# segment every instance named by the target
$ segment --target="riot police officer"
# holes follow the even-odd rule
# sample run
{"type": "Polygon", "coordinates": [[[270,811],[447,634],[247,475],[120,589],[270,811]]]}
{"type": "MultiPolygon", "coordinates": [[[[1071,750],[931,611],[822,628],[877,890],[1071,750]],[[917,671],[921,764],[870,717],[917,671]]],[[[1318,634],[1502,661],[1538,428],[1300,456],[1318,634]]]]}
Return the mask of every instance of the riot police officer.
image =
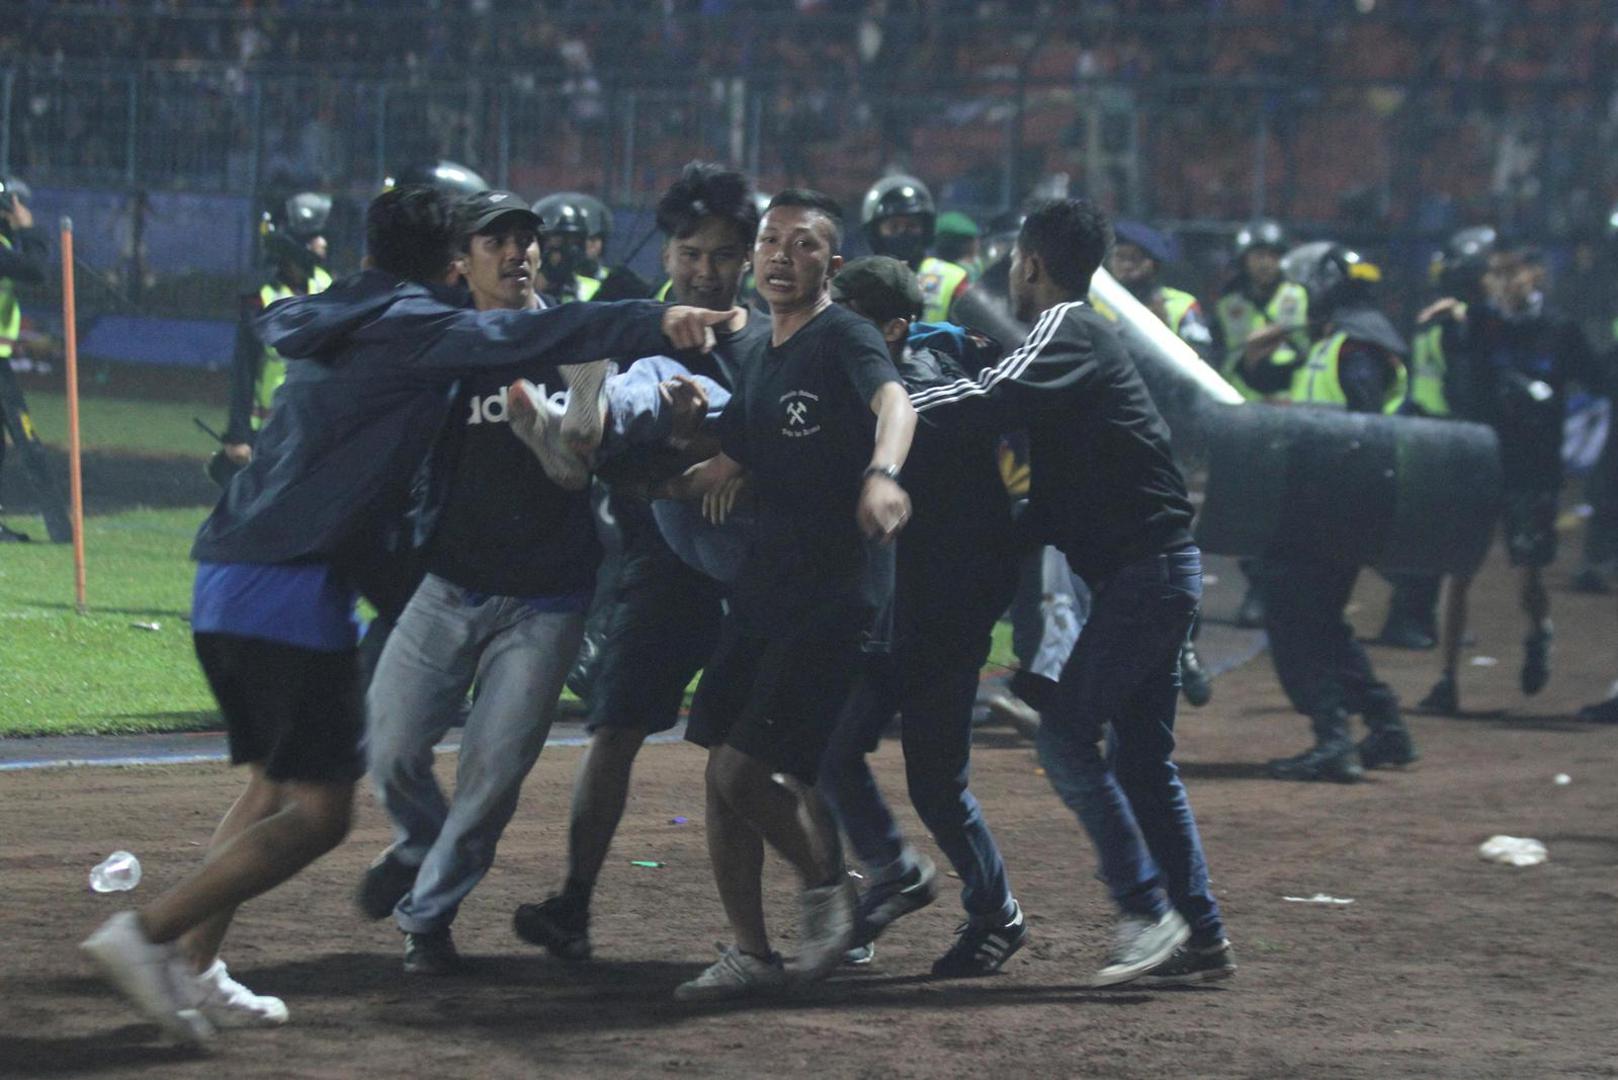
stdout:
{"type": "MultiPolygon", "coordinates": [[[[1436,418],[1449,417],[1452,411],[1450,399],[1454,374],[1448,359],[1458,349],[1461,324],[1449,314],[1418,321],[1411,345],[1408,392],[1399,411],[1404,414],[1436,418]]],[[[1401,648],[1430,649],[1438,642],[1437,609],[1442,576],[1428,573],[1393,573],[1386,575],[1394,587],[1385,624],[1377,639],[1380,644],[1401,648]]],[[[1482,303],[1484,282],[1489,256],[1498,242],[1495,230],[1489,226],[1473,226],[1454,233],[1429,265],[1429,276],[1441,296],[1455,296],[1469,303],[1482,303]]]]}
{"type": "Polygon", "coordinates": [[[264,276],[255,290],[242,297],[232,372],[229,415],[222,450],[230,465],[239,468],[251,461],[253,439],[269,412],[275,393],[286,377],[285,360],[258,338],[252,322],[268,305],[287,297],[323,292],[333,281],[324,265],[328,252],[326,229],[332,205],[331,196],[305,191],[289,198],[280,206],[263,216],[260,229],[264,276]]]}
{"type": "MultiPolygon", "coordinates": [[[[1286,400],[1290,372],[1300,364],[1309,346],[1307,293],[1300,285],[1283,279],[1279,261],[1288,244],[1284,229],[1276,222],[1262,219],[1238,231],[1233,253],[1234,274],[1215,308],[1215,354],[1228,381],[1249,400],[1286,400]],[[1255,389],[1250,380],[1259,378],[1275,388],[1268,394],[1255,389]]],[[[1239,627],[1255,628],[1264,624],[1260,591],[1252,585],[1258,566],[1253,560],[1242,560],[1241,567],[1250,584],[1234,620],[1239,627]]]]}
{"type": "Polygon", "coordinates": [[[541,290],[549,300],[556,302],[585,301],[593,299],[603,283],[596,274],[600,266],[589,257],[592,212],[587,205],[588,196],[570,192],[562,192],[546,196],[533,203],[532,210],[541,220],[541,290]]]}
{"type": "Polygon", "coordinates": [[[886,177],[874,184],[864,196],[861,213],[862,231],[873,253],[889,256],[907,264],[916,274],[924,299],[922,322],[946,322],[955,297],[970,284],[970,274],[965,266],[926,254],[936,235],[937,214],[936,205],[928,188],[917,178],[901,174],[886,177]]]}
{"type": "Polygon", "coordinates": [[[1190,293],[1162,284],[1158,278],[1162,266],[1174,260],[1176,252],[1174,243],[1168,236],[1140,222],[1119,219],[1114,226],[1115,242],[1106,264],[1109,271],[1115,278],[1205,360],[1213,364],[1213,337],[1197,299],[1190,293]]]}
{"type": "Polygon", "coordinates": [[[1285,232],[1277,222],[1264,220],[1244,228],[1237,234],[1233,256],[1235,273],[1216,307],[1216,330],[1222,350],[1224,376],[1248,399],[1285,398],[1285,380],[1279,393],[1264,394],[1251,384],[1255,377],[1274,386],[1274,374],[1263,370],[1268,366],[1280,368],[1289,373],[1300,364],[1309,346],[1307,292],[1295,282],[1284,281],[1279,262],[1288,245],[1285,232]]]}
{"type": "MultiPolygon", "coordinates": [[[[21,313],[15,292],[16,283],[42,283],[45,278],[44,262],[48,244],[34,229],[34,218],[25,201],[33,196],[26,183],[12,176],[0,181],[0,362],[6,369],[2,377],[10,382],[10,364],[21,327],[21,313]]],[[[0,542],[27,542],[29,535],[8,528],[0,522],[0,542]]],[[[4,462],[6,439],[5,424],[0,423],[0,465],[4,462]]]]}
{"type": "MultiPolygon", "coordinates": [[[[1367,767],[1409,764],[1418,756],[1401,716],[1395,692],[1377,677],[1343,614],[1361,567],[1301,550],[1282,538],[1266,555],[1260,572],[1271,657],[1287,697],[1311,722],[1316,743],[1301,754],[1268,762],[1270,774],[1278,779],[1356,781],[1367,767]],[[1361,714],[1371,733],[1357,747],[1349,731],[1349,716],[1361,714]]],[[[1283,265],[1289,279],[1307,290],[1313,328],[1319,332],[1303,363],[1293,366],[1284,391],[1293,404],[1365,412],[1396,410],[1405,393],[1404,361],[1409,349],[1383,314],[1370,306],[1370,287],[1380,279],[1380,269],[1341,245],[1321,242],[1305,245],[1288,255],[1283,265]]],[[[1266,394],[1281,393],[1275,369],[1253,389],[1266,394]]]]}

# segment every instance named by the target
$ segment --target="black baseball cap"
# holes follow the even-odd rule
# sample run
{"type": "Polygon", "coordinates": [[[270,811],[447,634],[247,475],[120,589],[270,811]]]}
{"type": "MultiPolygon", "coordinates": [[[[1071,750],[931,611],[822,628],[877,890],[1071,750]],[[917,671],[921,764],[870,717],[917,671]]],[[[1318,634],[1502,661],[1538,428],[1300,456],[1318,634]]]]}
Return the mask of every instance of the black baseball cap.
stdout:
{"type": "Polygon", "coordinates": [[[487,231],[493,223],[509,214],[520,215],[523,223],[538,232],[541,224],[539,216],[531,210],[526,200],[512,192],[500,190],[486,190],[462,199],[458,208],[461,234],[471,235],[487,231]]]}
{"type": "Polygon", "coordinates": [[[899,318],[915,319],[921,314],[923,299],[914,272],[904,263],[889,256],[871,255],[847,262],[830,283],[830,298],[836,302],[852,301],[865,316],[881,321],[899,318]]]}

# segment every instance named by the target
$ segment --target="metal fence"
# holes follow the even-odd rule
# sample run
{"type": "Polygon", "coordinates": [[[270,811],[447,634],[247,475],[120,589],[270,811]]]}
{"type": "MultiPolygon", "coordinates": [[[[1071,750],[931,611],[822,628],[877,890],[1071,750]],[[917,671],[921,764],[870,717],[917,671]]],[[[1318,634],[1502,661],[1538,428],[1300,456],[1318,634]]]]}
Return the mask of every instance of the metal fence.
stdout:
{"type": "Polygon", "coordinates": [[[272,195],[310,186],[339,194],[338,258],[357,259],[359,209],[392,168],[422,158],[448,156],[527,196],[563,189],[593,190],[621,209],[647,208],[682,163],[695,157],[731,161],[753,171],[764,191],[798,183],[824,188],[850,204],[882,172],[900,166],[926,179],[944,205],[987,216],[1014,204],[1039,182],[1063,178],[1113,211],[1171,224],[1203,259],[1182,270],[1193,286],[1217,274],[1219,246],[1237,224],[1262,214],[1283,217],[1308,232],[1344,237],[1414,267],[1447,230],[1480,219],[1555,240],[1596,216],[1618,184],[1618,113],[1587,86],[1548,76],[1494,84],[1473,79],[1183,75],[1093,76],[1041,60],[1032,48],[1018,62],[949,81],[886,83],[866,72],[862,82],[773,71],[648,70],[568,77],[509,67],[388,75],[347,72],[262,73],[226,64],[0,64],[0,169],[22,174],[38,188],[98,192],[123,201],[118,237],[86,249],[129,287],[184,271],[187,239],[250,261],[252,217],[272,195]],[[178,194],[235,196],[227,221],[185,224],[164,197],[178,194]]]}

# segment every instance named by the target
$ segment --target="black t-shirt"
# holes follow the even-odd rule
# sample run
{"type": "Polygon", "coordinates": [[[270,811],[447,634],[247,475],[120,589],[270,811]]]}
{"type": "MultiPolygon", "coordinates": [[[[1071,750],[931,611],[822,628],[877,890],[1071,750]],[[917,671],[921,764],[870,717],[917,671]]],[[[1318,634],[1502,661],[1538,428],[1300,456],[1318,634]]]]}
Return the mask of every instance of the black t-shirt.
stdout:
{"type": "Polygon", "coordinates": [[[864,472],[874,446],[875,418],[869,403],[882,384],[900,381],[881,334],[872,323],[838,306],[823,310],[782,345],[767,344],[756,362],[738,373],[732,397],[718,424],[722,450],[748,469],[757,499],[757,526],[732,594],[732,607],[751,632],[767,636],[824,627],[829,634],[861,629],[891,599],[894,549],[865,541],[855,518],[864,472]]]}
{"type": "MultiPolygon", "coordinates": [[[[447,494],[425,554],[426,569],[464,588],[490,595],[536,598],[588,593],[594,588],[596,569],[601,556],[588,491],[566,491],[549,480],[533,452],[511,431],[507,418],[507,378],[504,374],[467,380],[450,423],[456,426],[449,435],[458,440],[451,460],[447,494]]],[[[563,387],[541,383],[541,394],[551,395],[563,387]]]]}

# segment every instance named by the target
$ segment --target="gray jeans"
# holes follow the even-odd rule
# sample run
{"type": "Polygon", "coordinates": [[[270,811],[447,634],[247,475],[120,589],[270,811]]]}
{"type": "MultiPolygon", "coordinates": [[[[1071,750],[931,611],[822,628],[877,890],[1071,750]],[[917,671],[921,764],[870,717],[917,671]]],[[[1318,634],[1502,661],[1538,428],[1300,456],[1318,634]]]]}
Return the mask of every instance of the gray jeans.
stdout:
{"type": "Polygon", "coordinates": [[[369,768],[377,794],[395,829],[394,857],[419,869],[414,886],[394,910],[397,923],[405,932],[428,932],[450,925],[460,904],[491,866],[498,841],[515,808],[521,785],[537,759],[553,721],[564,677],[576,658],[583,631],[584,613],[543,613],[520,599],[478,596],[429,574],[408,604],[382,654],[367,695],[369,768]],[[453,801],[447,801],[433,774],[433,748],[456,719],[472,685],[478,688],[462,736],[453,801]]]}

